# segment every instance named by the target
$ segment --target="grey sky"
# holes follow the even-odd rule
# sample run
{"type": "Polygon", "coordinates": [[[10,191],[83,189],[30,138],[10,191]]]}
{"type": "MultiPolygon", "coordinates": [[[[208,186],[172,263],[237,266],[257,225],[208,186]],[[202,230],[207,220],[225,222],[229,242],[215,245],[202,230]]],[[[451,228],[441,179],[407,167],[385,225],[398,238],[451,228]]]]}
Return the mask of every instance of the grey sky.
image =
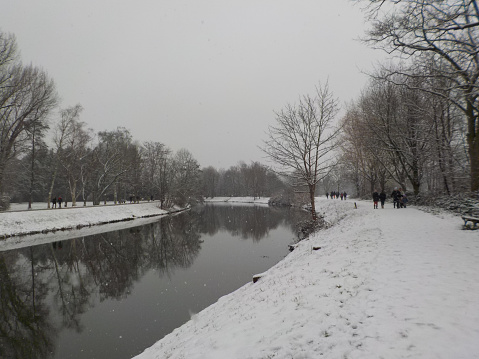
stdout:
{"type": "Polygon", "coordinates": [[[115,129],[118,125],[128,128],[137,141],[160,141],[172,149],[187,148],[202,166],[212,165],[218,168],[227,168],[241,160],[266,162],[264,155],[257,147],[261,144],[268,126],[274,122],[274,110],[279,110],[289,103],[295,103],[301,94],[312,94],[316,85],[329,79],[330,88],[343,104],[356,99],[367,80],[360,70],[370,70],[380,55],[355,40],[364,33],[364,23],[360,9],[347,0],[140,0],[81,0],[0,0],[0,30],[16,35],[23,62],[42,67],[55,81],[64,108],[80,103],[84,108],[81,119],[96,131],[115,129]]]}

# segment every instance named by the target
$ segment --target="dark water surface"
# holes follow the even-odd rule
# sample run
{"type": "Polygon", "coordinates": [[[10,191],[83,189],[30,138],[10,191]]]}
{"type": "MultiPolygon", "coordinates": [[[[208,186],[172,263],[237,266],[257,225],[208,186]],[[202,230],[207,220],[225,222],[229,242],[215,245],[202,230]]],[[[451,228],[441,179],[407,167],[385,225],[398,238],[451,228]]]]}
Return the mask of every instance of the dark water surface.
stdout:
{"type": "Polygon", "coordinates": [[[146,225],[42,245],[0,252],[0,358],[80,358],[117,359],[133,357],[190,319],[191,315],[198,312],[251,280],[253,275],[267,270],[287,255],[288,246],[295,238],[294,224],[302,215],[294,210],[255,206],[217,204],[194,207],[191,211],[176,216],[166,217],[146,225]]]}

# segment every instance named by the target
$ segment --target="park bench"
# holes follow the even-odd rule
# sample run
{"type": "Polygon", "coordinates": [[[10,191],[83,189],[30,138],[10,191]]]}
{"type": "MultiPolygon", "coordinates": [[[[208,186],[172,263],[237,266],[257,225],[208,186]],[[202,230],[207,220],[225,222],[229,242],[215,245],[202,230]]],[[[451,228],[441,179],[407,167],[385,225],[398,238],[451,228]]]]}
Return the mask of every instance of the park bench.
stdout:
{"type": "Polygon", "coordinates": [[[464,224],[465,228],[473,229],[479,229],[479,228],[477,225],[479,222],[479,218],[468,216],[462,216],[463,221],[464,219],[464,224]],[[468,222],[470,222],[473,224],[472,228],[469,225],[468,227],[468,222]]]}

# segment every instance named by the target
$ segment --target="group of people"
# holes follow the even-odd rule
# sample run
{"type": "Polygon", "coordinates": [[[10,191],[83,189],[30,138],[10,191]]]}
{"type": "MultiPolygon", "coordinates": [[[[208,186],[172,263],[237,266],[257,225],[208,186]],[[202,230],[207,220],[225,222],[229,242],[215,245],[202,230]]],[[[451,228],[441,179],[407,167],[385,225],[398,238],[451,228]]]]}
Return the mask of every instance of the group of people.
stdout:
{"type": "MultiPolygon", "coordinates": [[[[391,194],[391,198],[393,199],[393,206],[398,209],[401,208],[406,208],[407,203],[408,199],[405,193],[402,193],[401,189],[399,189],[396,186],[391,194]]],[[[380,201],[381,205],[381,208],[384,208],[384,204],[386,200],[387,196],[383,189],[379,194],[376,190],[373,194],[372,197],[373,197],[374,209],[378,209],[378,204],[380,201]]]]}
{"type": "MultiPolygon", "coordinates": [[[[58,204],[58,208],[61,208],[63,200],[61,196],[57,197],[53,197],[51,200],[52,204],[52,208],[57,208],[57,204],[58,204]]],[[[67,202],[65,199],[64,204],[64,206],[67,207],[67,202]]]]}
{"type": "Polygon", "coordinates": [[[327,198],[336,199],[340,198],[342,200],[346,200],[347,196],[347,193],[345,192],[339,192],[331,191],[330,193],[326,192],[326,196],[327,198]]]}

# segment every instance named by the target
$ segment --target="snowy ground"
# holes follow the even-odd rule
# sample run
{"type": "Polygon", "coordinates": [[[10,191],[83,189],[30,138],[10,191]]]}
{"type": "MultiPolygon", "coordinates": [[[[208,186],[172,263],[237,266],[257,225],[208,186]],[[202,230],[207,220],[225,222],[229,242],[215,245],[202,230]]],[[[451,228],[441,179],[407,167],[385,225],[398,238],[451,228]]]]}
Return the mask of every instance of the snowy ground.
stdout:
{"type": "MultiPolygon", "coordinates": [[[[27,204],[14,204],[8,212],[0,213],[0,238],[42,232],[53,232],[74,229],[78,227],[88,227],[111,222],[116,222],[167,214],[168,212],[159,208],[159,202],[154,201],[152,202],[143,202],[135,204],[89,206],[85,207],[81,205],[73,207],[50,209],[45,209],[46,205],[41,203],[34,203],[31,210],[26,210],[27,204]]],[[[15,241],[21,241],[21,239],[6,238],[0,241],[0,248],[3,243],[15,241]]]]}
{"type": "Polygon", "coordinates": [[[479,300],[479,231],[463,231],[461,218],[450,214],[434,215],[411,208],[396,210],[388,203],[386,209],[373,210],[373,203],[358,202],[358,209],[354,209],[353,201],[328,200],[322,198],[317,201],[318,209],[333,226],[300,243],[296,249],[281,262],[266,272],[258,282],[245,285],[199,313],[192,316],[191,320],[139,355],[135,359],[169,358],[173,359],[278,358],[479,358],[479,312],[477,304],[479,300]]]}
{"type": "Polygon", "coordinates": [[[250,203],[259,204],[268,204],[268,202],[270,198],[268,197],[257,198],[249,197],[215,197],[213,198],[207,198],[206,197],[205,202],[211,203],[218,202],[241,203],[245,203],[252,204],[250,203]]]}

